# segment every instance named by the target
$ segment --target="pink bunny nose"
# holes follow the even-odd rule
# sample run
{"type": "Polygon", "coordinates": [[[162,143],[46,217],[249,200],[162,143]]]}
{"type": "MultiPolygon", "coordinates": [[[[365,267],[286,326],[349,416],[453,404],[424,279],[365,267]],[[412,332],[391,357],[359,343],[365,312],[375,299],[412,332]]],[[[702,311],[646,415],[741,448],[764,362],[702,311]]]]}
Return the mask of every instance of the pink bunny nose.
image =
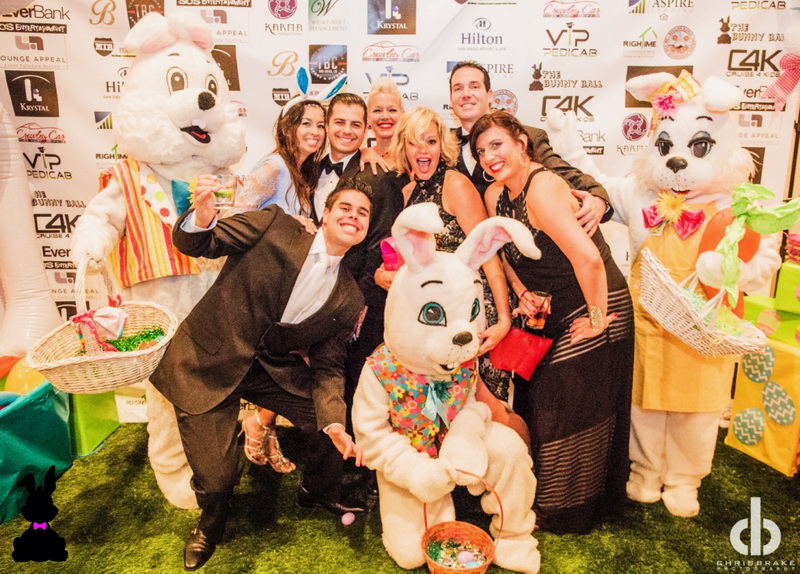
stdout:
{"type": "Polygon", "coordinates": [[[462,331],[454,336],[452,340],[454,344],[459,346],[463,346],[469,343],[474,339],[471,333],[467,331],[462,331]]]}

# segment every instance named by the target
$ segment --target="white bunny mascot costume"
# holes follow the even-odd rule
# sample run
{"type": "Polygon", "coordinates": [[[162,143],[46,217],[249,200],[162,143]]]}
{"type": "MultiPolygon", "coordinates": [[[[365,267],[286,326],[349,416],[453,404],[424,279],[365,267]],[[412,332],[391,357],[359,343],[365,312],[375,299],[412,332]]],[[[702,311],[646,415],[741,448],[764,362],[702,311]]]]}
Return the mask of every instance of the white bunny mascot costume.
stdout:
{"type": "MultiPolygon", "coordinates": [[[[213,40],[205,23],[197,14],[173,13],[166,17],[151,11],[130,30],[122,49],[135,55],[113,119],[119,151],[128,157],[104,174],[105,187],[94,197],[78,222],[73,235],[72,258],[77,261],[89,256],[96,267],[107,259],[123,290],[123,300],[143,300],[161,304],[183,319],[215,279],[215,272],[202,270],[203,262],[179,253],[171,244],[171,229],[178,216],[189,207],[191,190],[188,183],[201,174],[218,172],[239,160],[245,151],[244,130],[233,105],[229,103],[229,92],[223,73],[211,55],[213,40]]],[[[162,492],[173,505],[184,508],[197,508],[189,482],[192,473],[185,458],[172,405],[148,383],[146,393],[150,460],[162,492]]]]}
{"type": "MultiPolygon", "coordinates": [[[[673,515],[689,517],[699,513],[697,491],[703,478],[709,474],[717,439],[719,414],[728,403],[736,356],[705,358],[661,327],[638,303],[641,248],[649,247],[679,282],[696,270],[701,283],[718,289],[722,283],[721,255],[713,251],[697,252],[708,222],[716,212],[731,205],[733,186],[747,182],[755,167],[749,153],[738,142],[736,116],[729,111],[739,103],[743,94],[737,87],[712,76],[701,86],[685,70],[679,78],[664,72],[635,77],[627,82],[626,88],[636,99],[653,103],[654,125],[648,148],[635,160],[632,175],[611,178],[599,172],[575,135],[574,117],[557,114],[548,117],[548,132],[555,150],[574,166],[596,177],[608,190],[616,220],[628,226],[632,264],[630,285],[635,305],[636,336],[631,439],[631,471],[627,487],[629,497],[640,502],[662,501],[673,515]]],[[[763,236],[757,253],[748,262],[740,261],[739,290],[746,291],[762,287],[780,266],[776,236],[763,236]]]]}
{"type": "Polygon", "coordinates": [[[353,412],[354,431],[368,467],[377,471],[384,547],[400,567],[411,569],[425,564],[421,543],[424,532],[423,503],[427,503],[428,524],[454,520],[454,509],[450,493],[457,484],[469,486],[474,495],[483,493],[482,508],[493,516],[491,531],[496,538],[499,527],[499,509],[495,498],[478,479],[455,470],[465,470],[493,484],[503,503],[505,519],[494,562],[502,567],[527,573],[537,573],[541,561],[533,533],[535,518],[532,508],[535,490],[532,462],[525,444],[514,430],[492,421],[488,406],[475,400],[477,370],[473,366],[479,343],[477,333],[483,329],[484,315],[479,267],[510,239],[529,257],[540,257],[529,231],[516,221],[500,217],[490,218],[476,226],[455,253],[436,252],[434,234],[444,229],[434,204],[419,204],[402,211],[391,231],[406,264],[399,270],[388,293],[385,321],[385,343],[368,358],[355,393],[353,412]]]}

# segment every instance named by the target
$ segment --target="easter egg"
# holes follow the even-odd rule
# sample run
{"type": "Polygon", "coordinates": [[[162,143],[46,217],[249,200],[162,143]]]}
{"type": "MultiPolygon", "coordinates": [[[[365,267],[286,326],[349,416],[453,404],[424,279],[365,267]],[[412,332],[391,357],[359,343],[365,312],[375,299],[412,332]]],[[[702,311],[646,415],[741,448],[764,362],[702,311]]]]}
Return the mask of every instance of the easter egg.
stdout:
{"type": "Polygon", "coordinates": [[[776,332],[780,325],[781,321],[777,312],[772,309],[765,309],[759,314],[756,322],[756,326],[769,337],[771,335],[776,332]]]}
{"type": "Polygon", "coordinates": [[[772,374],[775,364],[775,354],[774,349],[768,345],[761,351],[748,353],[743,356],[741,364],[743,371],[747,378],[756,383],[764,383],[768,381],[772,374]]]}
{"type": "Polygon", "coordinates": [[[774,422],[780,425],[789,425],[795,422],[797,411],[796,406],[791,398],[784,388],[779,384],[773,381],[768,381],[765,385],[762,394],[762,398],[767,416],[774,422]]]}
{"type": "Polygon", "coordinates": [[[9,373],[6,379],[4,390],[13,393],[24,394],[35,388],[46,379],[41,373],[32,369],[23,361],[19,361],[14,366],[9,373]]]}
{"type": "Polygon", "coordinates": [[[351,512],[347,512],[341,516],[341,521],[343,525],[348,526],[352,524],[355,520],[355,514],[351,512]]]}
{"type": "Polygon", "coordinates": [[[761,439],[763,435],[765,424],[765,418],[764,414],[760,409],[754,408],[749,408],[741,411],[735,415],[732,422],[735,437],[742,443],[748,446],[752,446],[758,443],[761,439]]]}
{"type": "Polygon", "coordinates": [[[457,558],[458,562],[462,564],[466,564],[473,561],[475,557],[473,553],[465,550],[458,553],[457,558]]]}
{"type": "MultiPolygon", "coordinates": [[[[731,208],[726,208],[717,212],[708,222],[701,238],[698,249],[698,255],[707,251],[714,251],[723,238],[728,227],[734,220],[731,208]]],[[[738,258],[747,263],[756,253],[760,245],[761,236],[745,225],[745,232],[738,244],[738,258]]],[[[744,301],[742,292],[740,293],[736,305],[732,308],[735,315],[742,318],[744,301]]],[[[710,300],[720,290],[701,284],[706,295],[710,300]]],[[[727,296],[723,302],[728,305],[727,296]]]]}

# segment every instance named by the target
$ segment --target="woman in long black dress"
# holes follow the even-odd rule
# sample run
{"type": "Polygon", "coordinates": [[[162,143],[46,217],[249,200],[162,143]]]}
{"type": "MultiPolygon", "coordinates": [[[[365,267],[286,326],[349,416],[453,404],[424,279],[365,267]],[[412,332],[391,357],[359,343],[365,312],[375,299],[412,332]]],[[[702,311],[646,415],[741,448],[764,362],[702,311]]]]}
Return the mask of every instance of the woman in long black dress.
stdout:
{"type": "Polygon", "coordinates": [[[633,353],[633,317],[631,301],[625,279],[619,271],[599,230],[589,238],[574,217],[579,205],[564,180],[531,160],[532,150],[522,125],[507,112],[494,112],[480,118],[472,129],[471,146],[473,155],[496,181],[485,193],[488,214],[511,217],[523,222],[532,232],[543,257],[535,261],[522,256],[511,243],[504,248],[503,259],[509,281],[523,313],[531,313],[538,298],[530,291],[546,291],[552,295],[551,310],[541,335],[555,340],[528,384],[516,392],[515,409],[520,406],[530,430],[534,469],[538,483],[534,506],[540,528],[554,532],[586,532],[607,513],[622,506],[628,470],[629,419],[633,353]]]}

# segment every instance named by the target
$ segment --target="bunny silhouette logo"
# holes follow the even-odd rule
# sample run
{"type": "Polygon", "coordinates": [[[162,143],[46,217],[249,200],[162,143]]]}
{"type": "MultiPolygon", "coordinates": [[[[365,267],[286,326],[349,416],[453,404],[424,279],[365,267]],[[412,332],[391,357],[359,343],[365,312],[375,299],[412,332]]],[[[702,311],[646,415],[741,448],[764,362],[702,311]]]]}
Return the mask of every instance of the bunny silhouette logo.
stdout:
{"type": "Polygon", "coordinates": [[[769,555],[777,549],[781,541],[781,532],[776,523],[771,520],[761,518],[761,499],[757,497],[750,497],[750,519],[744,518],[738,521],[732,528],[730,532],[730,541],[734,549],[741,554],[753,556],[769,555]],[[749,529],[750,533],[750,542],[749,547],[742,539],[742,532],[749,529]],[[770,541],[762,546],[762,530],[769,532],[770,536],[770,541]]]}
{"type": "Polygon", "coordinates": [[[24,518],[31,522],[30,527],[13,541],[12,559],[16,562],[24,562],[65,561],[68,556],[65,546],[65,541],[50,527],[49,523],[57,514],[58,510],[53,503],[52,494],[55,489],[55,466],[51,466],[47,472],[45,478],[44,485],[37,488],[34,476],[30,473],[26,474],[19,482],[17,486],[26,488],[29,494],[26,502],[21,511],[24,518]]]}

